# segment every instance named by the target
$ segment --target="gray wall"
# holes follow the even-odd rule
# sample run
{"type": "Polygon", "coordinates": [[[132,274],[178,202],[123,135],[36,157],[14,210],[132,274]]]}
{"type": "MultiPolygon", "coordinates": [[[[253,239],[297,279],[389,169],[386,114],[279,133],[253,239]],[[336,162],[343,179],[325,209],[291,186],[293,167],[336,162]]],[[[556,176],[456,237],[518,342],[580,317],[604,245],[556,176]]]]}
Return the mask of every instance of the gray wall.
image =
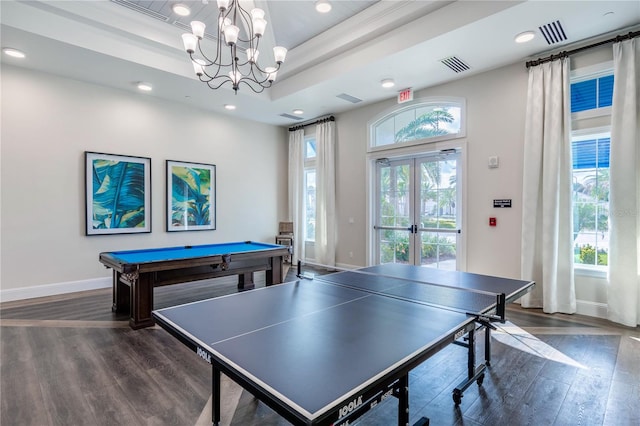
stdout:
{"type": "Polygon", "coordinates": [[[287,155],[286,132],[282,128],[223,116],[156,99],[150,96],[109,89],[51,75],[2,65],[1,226],[1,284],[3,300],[108,285],[109,271],[98,262],[98,253],[105,251],[176,245],[251,240],[273,242],[280,220],[286,219],[287,155]],[[152,233],[85,237],[84,214],[84,151],[89,151],[150,157],[152,161],[152,233]],[[165,228],[165,163],[167,159],[215,164],[217,175],[217,231],[167,232],[165,228]]]}

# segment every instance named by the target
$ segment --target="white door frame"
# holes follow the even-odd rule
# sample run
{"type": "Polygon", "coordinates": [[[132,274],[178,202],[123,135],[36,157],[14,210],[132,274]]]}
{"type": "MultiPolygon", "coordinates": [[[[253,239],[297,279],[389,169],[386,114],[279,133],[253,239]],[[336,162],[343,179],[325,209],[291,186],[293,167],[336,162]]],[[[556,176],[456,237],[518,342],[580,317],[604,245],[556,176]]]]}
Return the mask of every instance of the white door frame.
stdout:
{"type": "Polygon", "coordinates": [[[467,264],[466,259],[467,233],[465,229],[467,221],[467,191],[466,173],[467,165],[467,139],[457,139],[447,141],[430,143],[416,146],[397,148],[369,153],[366,158],[366,230],[366,266],[374,265],[376,257],[376,245],[374,225],[376,194],[376,161],[385,158],[391,159],[412,156],[434,154],[440,151],[455,149],[459,152],[459,170],[457,170],[457,180],[462,186],[459,196],[462,208],[460,212],[460,234],[458,239],[457,270],[466,271],[467,264]]]}

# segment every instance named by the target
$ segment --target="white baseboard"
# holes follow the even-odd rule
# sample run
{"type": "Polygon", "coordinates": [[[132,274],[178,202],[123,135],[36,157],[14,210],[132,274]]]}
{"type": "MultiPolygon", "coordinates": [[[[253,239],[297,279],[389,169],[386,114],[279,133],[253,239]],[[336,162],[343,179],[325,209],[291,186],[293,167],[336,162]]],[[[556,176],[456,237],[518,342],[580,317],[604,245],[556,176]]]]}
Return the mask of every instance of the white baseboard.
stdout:
{"type": "Polygon", "coordinates": [[[579,314],[598,318],[607,319],[607,314],[608,308],[607,304],[603,303],[581,300],[576,300],[576,313],[579,314]]]}
{"type": "Polygon", "coordinates": [[[6,289],[0,290],[0,301],[4,302],[42,297],[58,295],[77,292],[104,288],[108,288],[112,286],[112,277],[99,278],[77,281],[40,285],[28,287],[12,289],[6,289]]]}

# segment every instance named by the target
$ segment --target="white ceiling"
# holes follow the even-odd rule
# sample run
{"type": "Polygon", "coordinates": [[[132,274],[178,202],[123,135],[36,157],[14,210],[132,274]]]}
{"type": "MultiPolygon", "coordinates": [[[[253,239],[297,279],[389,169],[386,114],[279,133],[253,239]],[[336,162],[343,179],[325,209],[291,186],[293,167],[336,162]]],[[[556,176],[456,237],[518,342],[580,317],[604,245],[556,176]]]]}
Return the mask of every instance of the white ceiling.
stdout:
{"type": "Polygon", "coordinates": [[[234,116],[277,125],[288,125],[332,113],[338,113],[370,103],[395,97],[399,89],[410,87],[417,90],[520,61],[523,67],[526,59],[560,51],[567,45],[640,25],[640,1],[399,1],[332,1],[333,10],[325,15],[317,13],[311,0],[286,1],[260,0],[241,2],[248,10],[255,5],[267,11],[268,30],[261,42],[263,51],[277,44],[290,49],[273,87],[257,95],[243,85],[236,96],[230,88],[212,90],[197,80],[180,37],[191,19],[200,19],[213,26],[217,18],[216,1],[180,1],[192,6],[192,16],[180,19],[170,11],[175,1],[108,0],[94,1],[24,1],[2,0],[0,4],[1,46],[24,50],[28,58],[19,60],[2,56],[4,62],[136,93],[135,82],[144,81],[153,83],[153,92],[139,96],[152,96],[234,116]],[[560,20],[568,40],[549,46],[541,33],[539,27],[560,20]],[[439,61],[453,55],[469,66],[469,70],[457,74],[439,61]],[[514,35],[527,30],[536,31],[535,40],[525,44],[514,44],[514,35]],[[396,82],[394,89],[383,89],[379,82],[384,78],[393,78],[396,82]],[[306,111],[298,120],[281,116],[298,108],[306,111]],[[363,100],[355,105],[336,96],[345,94],[363,100]],[[235,104],[238,108],[231,113],[223,109],[224,104],[235,104]]]}

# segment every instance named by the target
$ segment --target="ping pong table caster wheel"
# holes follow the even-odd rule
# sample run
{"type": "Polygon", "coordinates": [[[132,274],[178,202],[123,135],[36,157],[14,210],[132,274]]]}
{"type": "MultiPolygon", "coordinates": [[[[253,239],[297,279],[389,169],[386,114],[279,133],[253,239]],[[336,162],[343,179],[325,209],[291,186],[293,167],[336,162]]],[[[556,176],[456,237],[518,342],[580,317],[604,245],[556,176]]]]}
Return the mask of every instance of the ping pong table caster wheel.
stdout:
{"type": "Polygon", "coordinates": [[[484,378],[485,377],[483,373],[482,375],[479,376],[476,381],[479,387],[480,386],[483,384],[484,378]]]}
{"type": "Polygon", "coordinates": [[[456,406],[460,404],[463,396],[461,391],[457,389],[454,389],[453,394],[452,393],[453,400],[456,406]]]}

